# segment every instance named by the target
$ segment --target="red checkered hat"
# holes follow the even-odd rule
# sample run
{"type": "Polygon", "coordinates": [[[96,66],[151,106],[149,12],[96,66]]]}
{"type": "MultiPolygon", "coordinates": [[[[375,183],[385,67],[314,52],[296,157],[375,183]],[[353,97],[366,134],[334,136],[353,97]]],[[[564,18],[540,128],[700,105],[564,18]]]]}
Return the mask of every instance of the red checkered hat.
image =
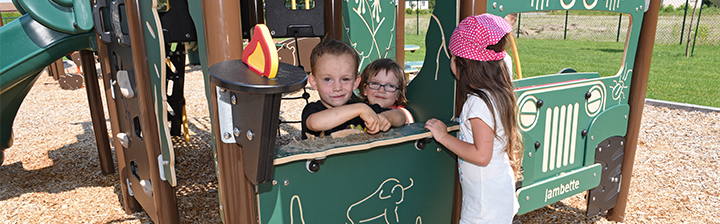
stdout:
{"type": "Polygon", "coordinates": [[[455,29],[450,39],[449,46],[449,50],[456,56],[479,61],[495,61],[503,59],[506,55],[506,51],[496,52],[492,50],[486,49],[487,46],[497,44],[501,38],[512,30],[511,26],[501,17],[486,13],[481,15],[468,17],[461,21],[455,29]]]}

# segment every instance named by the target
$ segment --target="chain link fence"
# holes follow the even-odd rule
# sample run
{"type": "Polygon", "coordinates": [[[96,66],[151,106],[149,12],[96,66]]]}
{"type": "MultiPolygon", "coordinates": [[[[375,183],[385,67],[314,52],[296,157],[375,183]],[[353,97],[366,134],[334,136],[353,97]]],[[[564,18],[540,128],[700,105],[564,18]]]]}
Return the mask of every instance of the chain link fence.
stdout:
{"type": "MultiPolygon", "coordinates": [[[[552,11],[550,12],[524,13],[519,14],[518,22],[514,26],[514,35],[518,38],[543,39],[557,39],[625,42],[630,19],[628,15],[604,13],[588,14],[581,14],[570,11],[552,11]]],[[[683,15],[682,10],[671,13],[661,13],[658,19],[655,44],[686,44],[689,39],[691,44],[709,46],[720,46],[720,9],[716,6],[706,7],[701,10],[699,6],[693,14],[692,7],[688,9],[687,15],[683,15]]]]}

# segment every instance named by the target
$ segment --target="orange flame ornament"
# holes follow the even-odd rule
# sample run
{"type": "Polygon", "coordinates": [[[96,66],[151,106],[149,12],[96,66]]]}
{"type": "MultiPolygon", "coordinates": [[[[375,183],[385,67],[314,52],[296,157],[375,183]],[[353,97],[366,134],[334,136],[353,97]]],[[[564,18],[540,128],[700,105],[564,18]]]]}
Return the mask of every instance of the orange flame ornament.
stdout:
{"type": "Polygon", "coordinates": [[[266,25],[262,24],[257,24],[254,28],[254,33],[249,43],[244,49],[242,57],[242,61],[247,64],[250,69],[257,74],[271,79],[275,78],[278,71],[278,66],[279,62],[276,48],[268,29],[266,25]]]}

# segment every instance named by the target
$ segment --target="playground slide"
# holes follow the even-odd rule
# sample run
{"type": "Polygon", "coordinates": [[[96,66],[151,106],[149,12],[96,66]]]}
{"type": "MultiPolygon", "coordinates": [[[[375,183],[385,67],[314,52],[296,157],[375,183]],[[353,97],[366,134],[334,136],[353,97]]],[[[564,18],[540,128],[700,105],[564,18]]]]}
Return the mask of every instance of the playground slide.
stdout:
{"type": "MultiPolygon", "coordinates": [[[[17,112],[23,100],[37,79],[40,72],[51,63],[75,51],[92,47],[95,33],[91,30],[81,33],[70,34],[54,30],[33,19],[30,14],[25,14],[16,20],[0,27],[0,165],[4,158],[4,150],[12,145],[12,125],[17,112]]],[[[73,20],[68,22],[72,24],[73,20]]]]}

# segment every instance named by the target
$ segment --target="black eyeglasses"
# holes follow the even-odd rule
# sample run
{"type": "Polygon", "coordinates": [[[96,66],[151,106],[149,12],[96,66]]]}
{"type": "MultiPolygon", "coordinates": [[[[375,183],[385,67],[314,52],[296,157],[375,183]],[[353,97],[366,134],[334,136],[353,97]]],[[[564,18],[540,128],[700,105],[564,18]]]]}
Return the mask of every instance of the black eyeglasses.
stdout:
{"type": "Polygon", "coordinates": [[[395,92],[399,87],[395,85],[391,84],[383,84],[376,82],[372,81],[370,81],[366,83],[370,89],[377,90],[379,90],[381,86],[382,87],[383,87],[386,92],[395,92]]]}

